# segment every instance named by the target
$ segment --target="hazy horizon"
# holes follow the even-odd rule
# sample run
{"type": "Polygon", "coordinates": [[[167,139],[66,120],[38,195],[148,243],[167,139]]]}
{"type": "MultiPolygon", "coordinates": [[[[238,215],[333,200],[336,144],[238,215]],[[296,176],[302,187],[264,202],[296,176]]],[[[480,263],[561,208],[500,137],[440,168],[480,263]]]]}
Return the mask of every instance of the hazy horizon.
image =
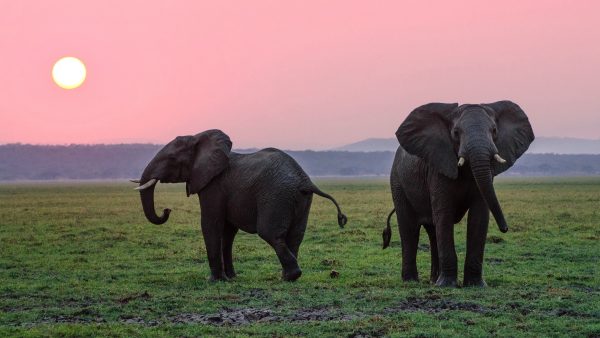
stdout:
{"type": "Polygon", "coordinates": [[[143,143],[164,144],[178,135],[187,135],[214,128],[228,132],[236,148],[328,149],[374,137],[393,137],[396,128],[413,108],[429,102],[481,103],[509,99],[519,104],[527,113],[537,136],[600,139],[600,97],[596,92],[600,85],[600,1],[555,2],[506,1],[499,4],[469,1],[436,4],[388,1],[373,3],[340,1],[299,3],[272,1],[244,3],[203,2],[93,1],[80,2],[59,0],[51,2],[22,1],[5,3],[0,14],[0,44],[4,46],[0,109],[0,143],[51,144],[94,144],[143,143]],[[87,65],[87,78],[80,88],[64,90],[53,83],[50,75],[53,64],[63,56],[77,56],[87,65]]]}
{"type": "MultiPolygon", "coordinates": [[[[386,141],[390,140],[395,141],[395,137],[370,137],[341,145],[337,145],[320,148],[283,148],[276,145],[268,146],[292,151],[340,151],[365,151],[363,150],[347,150],[343,148],[371,141],[386,141]]],[[[33,143],[14,142],[8,143],[0,143],[0,146],[4,146],[14,144],[37,146],[93,146],[134,145],[156,145],[161,146],[166,143],[150,142],[126,142],[100,143],[75,143],[55,144],[33,143]]],[[[540,140],[553,143],[552,145],[556,146],[555,142],[567,141],[561,146],[573,149],[578,148],[577,144],[571,144],[577,141],[594,142],[600,143],[600,139],[592,139],[565,137],[536,136],[536,139],[528,151],[529,153],[540,140]]],[[[233,149],[237,150],[260,149],[265,147],[251,146],[239,146],[233,143],[233,149]]],[[[566,153],[579,154],[596,154],[600,153],[600,148],[596,151],[587,151],[579,152],[571,151],[566,153]]],[[[562,153],[555,151],[547,151],[539,152],[537,151],[533,153],[562,153]]],[[[379,150],[367,150],[370,151],[394,151],[389,149],[385,150],[377,149],[379,150]]],[[[544,150],[550,146],[546,144],[544,150]]]]}

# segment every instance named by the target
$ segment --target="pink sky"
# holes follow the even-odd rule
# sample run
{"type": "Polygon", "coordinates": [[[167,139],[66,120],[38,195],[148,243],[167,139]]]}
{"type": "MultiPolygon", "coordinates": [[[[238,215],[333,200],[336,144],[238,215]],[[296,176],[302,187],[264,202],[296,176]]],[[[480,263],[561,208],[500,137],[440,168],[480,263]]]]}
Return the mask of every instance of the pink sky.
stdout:
{"type": "Polygon", "coordinates": [[[397,127],[413,107],[432,101],[474,103],[511,99],[527,112],[537,135],[600,138],[600,1],[502,1],[493,6],[486,1],[461,2],[339,1],[26,1],[3,1],[0,12],[1,79],[0,84],[0,143],[17,142],[43,144],[146,142],[164,143],[176,137],[218,127],[230,135],[235,147],[329,148],[371,137],[393,137],[397,127]],[[88,68],[87,81],[78,89],[66,91],[53,84],[50,74],[53,62],[66,55],[79,57],[88,68]]]}

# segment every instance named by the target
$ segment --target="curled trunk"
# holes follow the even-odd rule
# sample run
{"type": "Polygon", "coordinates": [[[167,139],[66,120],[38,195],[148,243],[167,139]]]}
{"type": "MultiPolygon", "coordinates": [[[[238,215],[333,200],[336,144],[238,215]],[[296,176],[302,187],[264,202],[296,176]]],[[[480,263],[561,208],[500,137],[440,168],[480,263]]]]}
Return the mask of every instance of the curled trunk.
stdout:
{"type": "Polygon", "coordinates": [[[155,211],[154,202],[154,191],[156,185],[152,185],[152,186],[140,191],[141,200],[143,208],[144,213],[146,217],[151,223],[159,225],[164,223],[168,220],[171,209],[164,209],[162,215],[158,216],[155,211]]]}
{"type": "Polygon", "coordinates": [[[482,196],[486,202],[491,212],[495,219],[499,229],[503,233],[508,231],[508,227],[494,189],[491,170],[490,158],[484,153],[483,155],[479,154],[472,157],[471,166],[472,172],[477,185],[482,196]]]}

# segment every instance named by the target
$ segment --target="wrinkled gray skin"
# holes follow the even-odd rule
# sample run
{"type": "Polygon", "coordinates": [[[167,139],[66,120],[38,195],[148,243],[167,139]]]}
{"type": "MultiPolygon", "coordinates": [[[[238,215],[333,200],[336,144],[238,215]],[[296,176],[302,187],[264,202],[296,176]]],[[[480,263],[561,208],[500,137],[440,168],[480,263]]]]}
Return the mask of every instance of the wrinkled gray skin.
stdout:
{"type": "MultiPolygon", "coordinates": [[[[391,187],[402,247],[402,278],[407,281],[418,280],[416,257],[420,227],[424,226],[429,236],[431,257],[431,281],[438,286],[457,286],[457,258],[454,245],[453,228],[468,211],[466,253],[463,286],[486,286],[482,273],[482,264],[490,210],[501,232],[506,232],[508,227],[493,187],[493,177],[506,170],[524,153],[534,139],[534,135],[527,117],[519,106],[509,101],[501,101],[492,104],[466,105],[435,103],[424,105],[412,111],[396,132],[400,145],[396,153],[391,173],[391,187]],[[501,163],[493,158],[498,153],[507,163],[501,163]],[[461,166],[457,165],[461,156],[466,162],[461,166]]],[[[394,211],[388,216],[388,224],[383,233],[384,249],[389,245],[391,234],[389,220],[394,211]]]]}
{"type": "MultiPolygon", "coordinates": [[[[333,201],[338,211],[338,222],[341,227],[346,223],[346,218],[341,212],[337,203],[331,196],[320,191],[312,182],[296,161],[280,150],[269,148],[250,154],[238,154],[231,151],[231,142],[228,136],[219,130],[209,130],[193,136],[180,136],[162,148],[146,167],[140,180],[140,186],[153,179],[166,183],[186,182],[187,195],[198,194],[201,208],[201,225],[211,272],[211,280],[224,280],[236,276],[232,262],[232,245],[238,229],[251,233],[256,233],[274,248],[283,269],[283,280],[293,281],[300,277],[301,271],[297,263],[298,251],[305,232],[313,192],[333,201]]],[[[140,191],[142,204],[146,219],[155,224],[164,224],[169,217],[170,209],[165,209],[160,217],[156,214],[154,206],[154,185],[140,191]]]]}

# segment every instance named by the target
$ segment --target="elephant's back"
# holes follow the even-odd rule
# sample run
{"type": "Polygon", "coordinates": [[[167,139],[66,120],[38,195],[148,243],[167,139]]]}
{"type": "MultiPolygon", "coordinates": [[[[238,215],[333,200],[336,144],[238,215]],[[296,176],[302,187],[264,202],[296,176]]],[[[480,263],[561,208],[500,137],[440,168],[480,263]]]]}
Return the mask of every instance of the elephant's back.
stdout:
{"type": "Polygon", "coordinates": [[[235,163],[232,163],[231,168],[236,174],[244,177],[248,182],[261,187],[271,186],[290,187],[298,188],[304,185],[307,180],[310,181],[309,177],[295,160],[288,154],[276,148],[266,148],[254,153],[241,155],[236,159],[235,163]]]}

